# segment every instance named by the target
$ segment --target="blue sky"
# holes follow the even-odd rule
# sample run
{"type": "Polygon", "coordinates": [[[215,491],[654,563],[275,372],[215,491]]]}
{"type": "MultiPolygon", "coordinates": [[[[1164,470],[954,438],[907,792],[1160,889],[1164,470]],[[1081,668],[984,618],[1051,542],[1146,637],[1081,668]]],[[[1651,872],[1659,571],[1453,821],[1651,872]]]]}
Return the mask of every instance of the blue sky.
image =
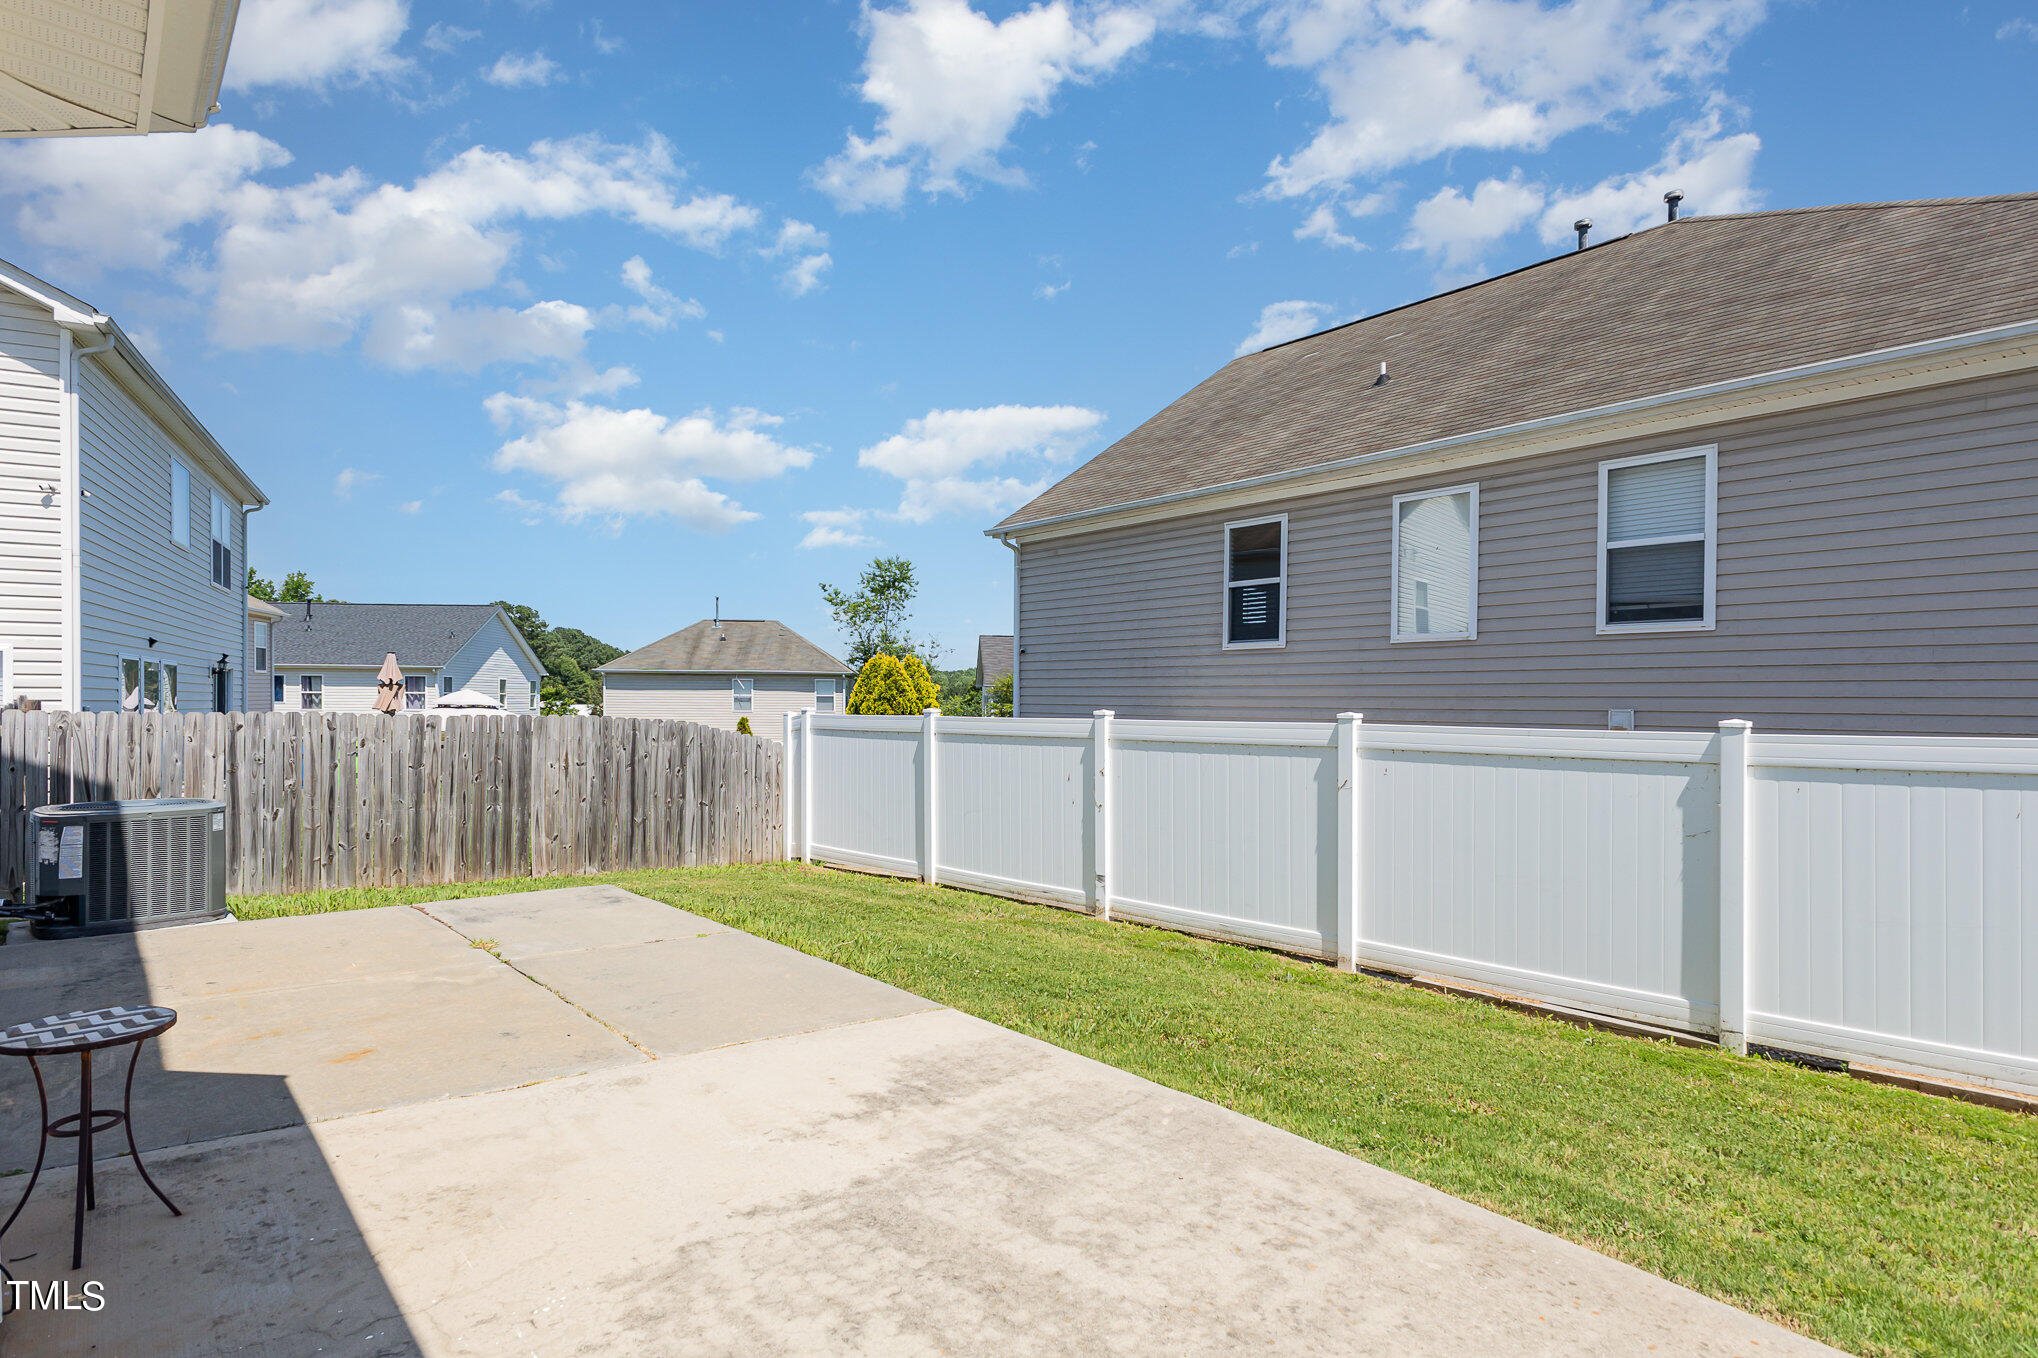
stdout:
{"type": "Polygon", "coordinates": [[[939,0],[639,5],[387,0],[244,0],[220,115],[197,136],[0,142],[0,254],[114,313],[276,503],[252,521],[253,562],[266,576],[301,567],[338,598],[515,601],[629,647],[708,614],[777,617],[822,642],[833,640],[816,583],[845,583],[878,551],[910,556],[924,580],[919,625],[969,664],[976,632],[1010,630],[1010,555],[980,530],[1242,351],[1567,249],[1572,218],[1593,216],[1603,235],[1656,221],[1671,183],[1701,212],[2038,189],[2038,3],[1954,6],[1727,0],[1540,5],[1530,0],[1110,0],[1021,5],[939,0]]]}

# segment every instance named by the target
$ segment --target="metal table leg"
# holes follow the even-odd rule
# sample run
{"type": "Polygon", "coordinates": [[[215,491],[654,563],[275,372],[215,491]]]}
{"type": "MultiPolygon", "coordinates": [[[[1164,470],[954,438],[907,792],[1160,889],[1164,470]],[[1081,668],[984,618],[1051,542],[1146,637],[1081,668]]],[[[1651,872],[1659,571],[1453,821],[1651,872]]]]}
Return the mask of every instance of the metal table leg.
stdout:
{"type": "Polygon", "coordinates": [[[78,1134],[79,1151],[74,1213],[74,1241],[72,1271],[82,1268],[82,1244],[85,1213],[89,1206],[95,1206],[91,1178],[92,1139],[93,1121],[91,1073],[91,1054],[89,1050],[80,1053],[81,1065],[81,1095],[78,1134]]]}
{"type": "Polygon", "coordinates": [[[130,1063],[130,1067],[126,1079],[123,1100],[122,1119],[125,1124],[133,1162],[145,1183],[174,1216],[181,1216],[181,1211],[160,1188],[149,1174],[140,1156],[135,1137],[131,1113],[132,1086],[139,1055],[144,1042],[136,1041],[130,1063]]]}

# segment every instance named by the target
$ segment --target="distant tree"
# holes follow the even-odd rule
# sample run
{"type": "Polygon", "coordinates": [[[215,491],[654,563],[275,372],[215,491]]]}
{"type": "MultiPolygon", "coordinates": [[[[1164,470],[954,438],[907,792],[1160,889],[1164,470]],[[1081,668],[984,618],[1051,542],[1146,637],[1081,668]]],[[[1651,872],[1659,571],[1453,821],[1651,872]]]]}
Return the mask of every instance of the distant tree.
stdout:
{"type": "Polygon", "coordinates": [[[932,671],[939,688],[938,705],[945,714],[978,715],[980,710],[980,694],[976,684],[976,672],[974,668],[932,671]]]}
{"type": "Polygon", "coordinates": [[[851,640],[848,664],[860,670],[866,661],[880,653],[896,656],[917,654],[936,655],[939,648],[932,638],[917,643],[911,635],[910,609],[917,587],[913,565],[903,557],[882,557],[874,559],[862,574],[855,590],[843,590],[824,583],[819,587],[838,629],[851,640]]]}
{"type": "Polygon", "coordinates": [[[856,715],[917,715],[928,707],[938,706],[939,690],[923,661],[912,655],[901,657],[878,651],[865,662],[852,687],[846,711],[856,715]]]}
{"type": "Polygon", "coordinates": [[[604,642],[576,628],[555,627],[548,630],[551,641],[560,653],[571,657],[585,671],[591,674],[595,669],[625,653],[623,649],[604,642]]]}
{"type": "Polygon", "coordinates": [[[541,705],[545,711],[561,714],[572,711],[575,706],[584,706],[597,715],[601,712],[602,693],[599,676],[593,673],[596,667],[624,653],[622,649],[608,644],[576,628],[551,628],[533,607],[498,599],[495,604],[506,612],[548,672],[541,685],[541,705]]]}
{"type": "Polygon", "coordinates": [[[281,603],[318,602],[334,602],[324,598],[317,593],[315,584],[307,574],[301,571],[291,571],[286,575],[274,601],[281,603]]]}
{"type": "Polygon", "coordinates": [[[260,578],[250,566],[247,571],[247,583],[246,590],[249,595],[272,603],[277,602],[277,590],[273,581],[260,578]]]}
{"type": "Polygon", "coordinates": [[[988,715],[1006,717],[1012,716],[1014,712],[1014,678],[1010,673],[1002,677],[994,684],[991,694],[990,709],[988,715]]]}

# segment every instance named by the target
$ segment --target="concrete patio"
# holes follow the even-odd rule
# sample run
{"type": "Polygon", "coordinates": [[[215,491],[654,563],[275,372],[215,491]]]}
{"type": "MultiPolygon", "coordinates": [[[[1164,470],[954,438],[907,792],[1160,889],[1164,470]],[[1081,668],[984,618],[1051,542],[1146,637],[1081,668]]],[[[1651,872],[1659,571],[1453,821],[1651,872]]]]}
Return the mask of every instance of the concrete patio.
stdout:
{"type": "MultiPolygon", "coordinates": [[[[122,1159],[101,1164],[83,1271],[69,1274],[70,1145],[0,1249],[17,1278],[102,1282],[107,1304],[98,1314],[22,1310],[0,1325],[6,1354],[1229,1353],[1235,1352],[1792,1354],[1830,1351],[1726,1306],[1292,1135],[696,916],[605,886],[0,949],[0,1024],[67,1009],[144,1000],[178,1009],[180,1024],[145,1053],[135,1092],[137,1132],[154,1174],[187,1214],[170,1218],[122,1159]]],[[[0,1062],[0,1171],[33,1161],[35,1091],[20,1060],[0,1062]]],[[[27,1180],[0,1178],[0,1219],[27,1180]]],[[[76,1106],[70,1085],[58,1084],[56,1111],[76,1106]]]]}

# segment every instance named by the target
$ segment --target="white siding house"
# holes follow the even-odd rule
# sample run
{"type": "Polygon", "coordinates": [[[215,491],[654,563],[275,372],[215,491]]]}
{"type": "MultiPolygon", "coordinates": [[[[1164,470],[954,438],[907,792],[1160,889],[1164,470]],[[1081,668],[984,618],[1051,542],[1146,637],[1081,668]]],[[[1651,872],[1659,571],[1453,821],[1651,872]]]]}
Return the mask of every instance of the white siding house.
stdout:
{"type": "Polygon", "coordinates": [[[188,710],[245,709],[250,643],[242,589],[246,566],[246,514],[269,501],[186,408],[111,319],[46,283],[0,261],[0,704],[26,698],[52,708],[95,710],[169,704],[188,710]]]}
{"type": "Polygon", "coordinates": [[[753,734],[776,738],[782,733],[784,714],[812,708],[825,713],[843,711],[851,671],[841,662],[774,620],[705,620],[599,666],[603,684],[603,713],[608,716],[680,719],[732,731],[747,716],[753,734]]]}
{"type": "Polygon", "coordinates": [[[440,696],[468,688],[498,700],[510,712],[537,713],[544,667],[507,615],[496,605],[294,603],[281,605],[282,614],[272,626],[273,706],[280,710],[373,711],[378,691],[378,675],[385,658],[393,653],[406,681],[406,710],[429,710],[440,696]]]}

